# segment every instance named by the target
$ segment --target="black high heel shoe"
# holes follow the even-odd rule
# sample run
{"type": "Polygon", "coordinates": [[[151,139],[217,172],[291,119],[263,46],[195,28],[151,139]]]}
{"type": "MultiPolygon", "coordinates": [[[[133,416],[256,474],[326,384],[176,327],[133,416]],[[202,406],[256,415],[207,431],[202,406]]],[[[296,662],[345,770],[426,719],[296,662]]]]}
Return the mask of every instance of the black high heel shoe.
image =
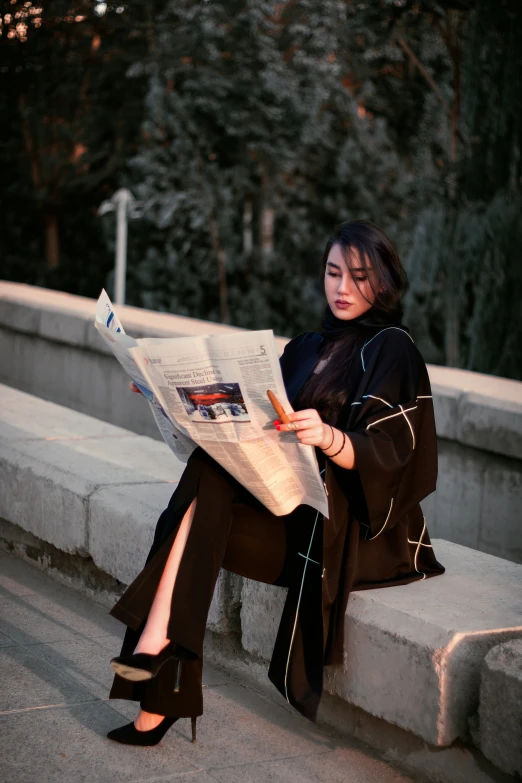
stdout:
{"type": "Polygon", "coordinates": [[[182,661],[186,659],[197,657],[183,646],[170,642],[157,654],[140,653],[115,657],[110,662],[111,667],[119,676],[132,681],[142,681],[152,679],[166,662],[171,659],[177,661],[175,672],[174,692],[178,692],[180,688],[182,661]]]}
{"type": "MultiPolygon", "coordinates": [[[[158,744],[172,725],[180,718],[164,717],[163,721],[153,729],[145,731],[139,730],[135,727],[134,722],[129,723],[115,729],[107,733],[107,738],[123,744],[146,746],[150,746],[158,744]]],[[[192,742],[196,742],[196,717],[191,718],[192,736],[192,742]]]]}

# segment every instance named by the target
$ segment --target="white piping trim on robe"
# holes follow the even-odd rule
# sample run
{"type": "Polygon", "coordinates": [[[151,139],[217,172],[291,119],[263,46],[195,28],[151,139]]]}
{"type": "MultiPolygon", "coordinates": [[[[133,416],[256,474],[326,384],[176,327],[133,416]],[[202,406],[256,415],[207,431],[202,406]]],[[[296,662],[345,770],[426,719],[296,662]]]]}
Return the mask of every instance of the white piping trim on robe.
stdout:
{"type": "Polygon", "coordinates": [[[405,333],[413,343],[414,341],[410,334],[403,329],[399,327],[386,327],[380,331],[364,344],[360,352],[363,371],[366,371],[366,368],[364,362],[363,352],[365,347],[374,339],[378,336],[384,331],[391,329],[397,329],[405,333]]]}
{"type": "Polygon", "coordinates": [[[298,552],[298,555],[302,556],[302,557],[311,562],[321,565],[321,563],[309,557],[308,557],[302,553],[298,552]]]}
{"type": "Polygon", "coordinates": [[[383,421],[396,416],[403,415],[406,419],[411,429],[411,425],[407,416],[405,416],[405,413],[414,410],[418,407],[417,405],[407,409],[403,409],[400,404],[401,411],[397,413],[388,415],[388,416],[382,418],[368,424],[366,428],[367,429],[383,421]]]}
{"type": "Polygon", "coordinates": [[[409,419],[404,411],[403,407],[399,403],[399,406],[407,422],[411,432],[413,441],[413,445],[412,448],[415,449],[415,438],[413,428],[409,419]]]}
{"type": "Polygon", "coordinates": [[[418,542],[410,541],[408,538],[408,543],[417,544],[417,547],[415,552],[414,561],[414,567],[416,572],[422,575],[422,579],[426,579],[426,574],[417,568],[417,559],[421,544],[423,546],[431,547],[431,545],[421,543],[426,529],[426,521],[423,515],[423,528],[418,542]]]}
{"type": "MultiPolygon", "coordinates": [[[[363,395],[363,399],[372,397],[371,398],[379,400],[388,406],[391,408],[395,407],[382,398],[372,395],[363,395]]],[[[420,399],[432,399],[432,395],[418,395],[416,398],[416,402],[420,399]]],[[[363,405],[362,401],[356,401],[351,403],[351,406],[356,405],[363,405]]]]}
{"type": "Polygon", "coordinates": [[[284,680],[286,700],[290,703],[288,696],[287,681],[289,665],[293,643],[297,625],[299,609],[307,566],[310,559],[309,556],[315,531],[317,522],[319,516],[319,512],[317,512],[308,548],[308,551],[305,560],[298,601],[296,609],[294,625],[290,642],[284,680]]]}
{"type": "Polygon", "coordinates": [[[368,395],[363,395],[363,399],[366,398],[372,398],[378,400],[382,402],[386,405],[391,408],[395,407],[394,406],[390,404],[390,403],[379,397],[370,394],[368,395]]]}
{"type": "MultiPolygon", "coordinates": [[[[431,544],[429,544],[421,543],[421,547],[422,546],[429,548],[433,548],[431,544]]],[[[409,539],[407,539],[408,543],[417,545],[418,544],[421,542],[416,542],[409,539]]]]}
{"type": "Polygon", "coordinates": [[[370,541],[375,539],[376,538],[383,532],[385,528],[391,513],[391,511],[393,506],[394,498],[391,499],[389,510],[384,523],[384,524],[381,529],[376,535],[371,538],[366,540],[370,541]]]}

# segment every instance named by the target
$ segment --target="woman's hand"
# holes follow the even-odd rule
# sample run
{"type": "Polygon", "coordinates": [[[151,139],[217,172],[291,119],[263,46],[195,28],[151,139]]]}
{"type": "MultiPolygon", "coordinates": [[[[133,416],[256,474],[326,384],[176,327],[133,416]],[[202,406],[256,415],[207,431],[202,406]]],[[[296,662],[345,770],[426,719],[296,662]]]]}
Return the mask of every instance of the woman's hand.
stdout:
{"type": "Polygon", "coordinates": [[[278,419],[274,423],[278,431],[285,432],[295,432],[298,439],[303,444],[316,446],[323,449],[326,448],[332,439],[332,435],[331,428],[322,421],[316,409],[306,409],[297,412],[289,413],[290,424],[281,424],[278,419]]]}
{"type": "Polygon", "coordinates": [[[128,385],[129,389],[134,392],[137,393],[142,394],[142,393],[135,383],[132,380],[128,385]]]}

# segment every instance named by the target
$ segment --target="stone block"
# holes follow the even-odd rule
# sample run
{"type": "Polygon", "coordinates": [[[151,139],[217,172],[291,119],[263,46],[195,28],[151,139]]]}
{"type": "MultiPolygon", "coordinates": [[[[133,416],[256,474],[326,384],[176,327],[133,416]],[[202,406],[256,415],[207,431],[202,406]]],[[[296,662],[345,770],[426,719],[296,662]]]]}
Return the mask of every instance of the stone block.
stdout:
{"type": "Polygon", "coordinates": [[[165,483],[145,483],[102,487],[95,491],[89,499],[88,547],[95,564],[104,571],[126,584],[130,584],[145,565],[145,560],[153,540],[154,531],[159,516],[166,507],[178,482],[165,483]]]}
{"type": "Polygon", "coordinates": [[[503,771],[511,775],[517,774],[522,776],[522,638],[495,646],[489,651],[482,664],[479,713],[480,731],[480,747],[485,756],[503,771]]]}
{"type": "Polygon", "coordinates": [[[518,562],[522,562],[522,530],[521,519],[522,497],[522,471],[517,463],[511,460],[503,460],[499,459],[497,464],[490,462],[485,472],[483,497],[480,518],[480,534],[478,546],[481,550],[518,562]]]}
{"type": "Polygon", "coordinates": [[[455,440],[472,447],[520,459],[522,455],[522,387],[520,382],[504,378],[447,367],[427,365],[433,392],[438,437],[455,440]]]}
{"type": "Polygon", "coordinates": [[[37,334],[40,320],[40,311],[36,308],[27,307],[15,300],[11,300],[5,296],[0,287],[0,325],[10,331],[14,331],[31,334],[37,334]]]}
{"type": "Polygon", "coordinates": [[[75,438],[88,438],[104,436],[111,437],[123,437],[134,436],[131,432],[54,403],[45,401],[0,383],[0,440],[10,441],[44,439],[48,441],[75,438]]]}
{"type": "Polygon", "coordinates": [[[143,437],[9,388],[2,385],[0,389],[0,516],[64,551],[88,554],[88,532],[87,528],[89,497],[100,487],[115,485],[166,484],[177,481],[184,467],[172,454],[165,444],[143,437]]]}
{"type": "Polygon", "coordinates": [[[244,578],[241,599],[241,618],[242,646],[248,652],[267,660],[271,658],[273,648],[287,593],[287,588],[263,583],[244,578]]]}
{"type": "Polygon", "coordinates": [[[481,663],[490,648],[501,642],[522,637],[522,566],[436,538],[433,543],[436,556],[446,568],[446,574],[406,585],[353,592],[349,599],[345,625],[346,651],[344,665],[326,668],[325,689],[374,715],[414,733],[434,745],[447,746],[458,738],[468,739],[468,719],[476,710],[478,705],[481,663]]]}
{"type": "Polygon", "coordinates": [[[11,447],[35,463],[41,463],[52,469],[77,476],[93,487],[118,484],[132,484],[177,481],[184,467],[174,456],[165,444],[148,438],[131,434],[120,436],[83,438],[53,441],[46,440],[18,441],[11,447]]]}
{"type": "Polygon", "coordinates": [[[25,348],[25,361],[27,365],[33,362],[30,392],[39,396],[85,413],[91,413],[85,402],[91,394],[90,356],[86,362],[86,351],[73,349],[60,342],[38,338],[38,343],[31,348],[28,344],[25,348]]]}
{"type": "Polygon", "coordinates": [[[436,491],[427,499],[422,501],[421,505],[425,515],[430,536],[441,538],[478,549],[481,509],[483,493],[484,472],[488,463],[486,456],[469,450],[452,441],[441,440],[438,449],[439,471],[436,491]]]}
{"type": "Polygon", "coordinates": [[[0,442],[0,517],[16,524],[25,530],[67,552],[78,552],[86,555],[85,536],[87,517],[87,507],[84,500],[96,487],[83,477],[71,471],[32,457],[28,454],[17,450],[12,443],[0,442]]]}
{"type": "MultiPolygon", "coordinates": [[[[436,427],[436,431],[439,438],[445,438],[450,440],[454,440],[456,435],[456,424],[459,401],[461,394],[461,390],[450,386],[446,386],[440,383],[432,383],[432,390],[436,427]]],[[[430,370],[430,379],[432,374],[430,370]]]]}
{"type": "Polygon", "coordinates": [[[494,396],[489,396],[484,393],[467,392],[460,401],[456,439],[465,444],[488,452],[492,452],[517,459],[522,459],[522,384],[520,388],[516,389],[517,397],[510,399],[503,398],[496,392],[494,396]]]}
{"type": "Polygon", "coordinates": [[[76,308],[72,312],[70,308],[56,306],[42,309],[38,332],[41,338],[71,345],[81,348],[85,347],[86,333],[89,328],[93,328],[94,314],[91,304],[80,309],[76,308]]]}
{"type": "Polygon", "coordinates": [[[35,338],[31,335],[20,332],[12,332],[0,326],[0,383],[5,383],[13,387],[22,388],[27,391],[31,391],[30,385],[33,379],[34,367],[27,359],[25,348],[28,344],[34,347],[34,342],[35,338]]]}
{"type": "Polygon", "coordinates": [[[207,628],[214,633],[225,634],[234,632],[238,633],[241,629],[240,614],[243,577],[221,568],[216,584],[207,620],[207,628]]]}

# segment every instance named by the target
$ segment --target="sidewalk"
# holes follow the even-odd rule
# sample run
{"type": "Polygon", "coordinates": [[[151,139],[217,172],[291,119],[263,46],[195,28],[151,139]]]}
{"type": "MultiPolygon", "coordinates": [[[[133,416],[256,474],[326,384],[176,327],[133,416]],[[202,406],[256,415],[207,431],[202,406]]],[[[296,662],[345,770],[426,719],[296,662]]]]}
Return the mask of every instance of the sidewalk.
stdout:
{"type": "Polygon", "coordinates": [[[139,748],[119,745],[105,738],[109,730],[135,718],[137,703],[107,699],[112,677],[109,660],[119,652],[124,626],[111,617],[106,609],[12,555],[0,551],[0,779],[14,783],[96,783],[133,783],[185,781],[196,783],[323,783],[402,783],[413,780],[395,770],[366,747],[321,731],[302,717],[270,701],[231,675],[204,665],[204,713],[198,720],[198,742],[190,743],[190,720],[180,718],[157,747],[139,748]]]}

